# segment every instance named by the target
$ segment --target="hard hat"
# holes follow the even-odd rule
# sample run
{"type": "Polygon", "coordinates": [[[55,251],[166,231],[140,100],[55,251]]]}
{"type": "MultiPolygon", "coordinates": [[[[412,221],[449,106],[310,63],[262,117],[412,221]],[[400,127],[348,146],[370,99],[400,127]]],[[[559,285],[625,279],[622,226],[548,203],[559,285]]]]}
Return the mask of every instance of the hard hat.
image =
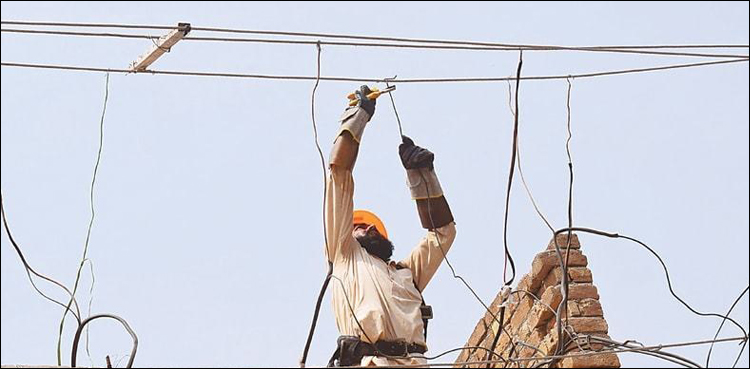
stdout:
{"type": "Polygon", "coordinates": [[[383,222],[382,222],[378,216],[371,212],[366,210],[355,210],[353,213],[353,224],[363,224],[374,225],[377,230],[380,234],[386,238],[388,238],[387,232],[383,222]]]}

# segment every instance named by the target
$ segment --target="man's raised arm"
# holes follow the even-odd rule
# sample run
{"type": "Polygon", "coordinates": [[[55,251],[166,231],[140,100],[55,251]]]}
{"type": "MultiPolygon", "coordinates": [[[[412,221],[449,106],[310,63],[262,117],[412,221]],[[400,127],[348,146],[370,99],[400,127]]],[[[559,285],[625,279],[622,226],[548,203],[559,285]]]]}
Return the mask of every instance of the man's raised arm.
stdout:
{"type": "Polygon", "coordinates": [[[399,153],[402,163],[407,171],[407,179],[412,197],[416,201],[418,213],[423,227],[428,230],[426,235],[412,251],[409,257],[401,262],[411,270],[416,285],[421,293],[434,275],[452,244],[456,233],[454,219],[435,172],[433,164],[434,154],[428,150],[415,145],[410,138],[403,136],[403,142],[399,147],[399,153]]]}
{"type": "Polygon", "coordinates": [[[371,90],[366,86],[362,86],[356,93],[357,105],[346,109],[340,120],[341,125],[334,142],[330,157],[330,171],[326,187],[326,234],[328,241],[326,253],[329,261],[334,262],[338,259],[347,257],[351,250],[347,249],[351,246],[353,222],[352,223],[354,186],[352,171],[355,164],[361,139],[366,125],[374,114],[375,106],[375,100],[367,97],[371,90]]]}

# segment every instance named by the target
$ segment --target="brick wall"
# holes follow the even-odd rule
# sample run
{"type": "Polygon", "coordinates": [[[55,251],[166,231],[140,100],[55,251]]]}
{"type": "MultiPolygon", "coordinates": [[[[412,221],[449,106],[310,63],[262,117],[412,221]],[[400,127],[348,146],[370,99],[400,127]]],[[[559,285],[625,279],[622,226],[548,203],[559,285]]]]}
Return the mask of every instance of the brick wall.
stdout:
{"type": "MultiPolygon", "coordinates": [[[[504,299],[501,291],[489,307],[498,320],[487,313],[480,319],[465,346],[479,346],[489,349],[495,343],[494,351],[504,359],[510,358],[521,359],[553,355],[556,348],[558,339],[555,312],[562,300],[561,285],[562,273],[552,240],[546,250],[536,255],[531,266],[531,271],[520,280],[505,306],[503,321],[505,331],[497,338],[501,308],[504,299]]],[[[586,256],[581,252],[578,238],[574,233],[571,239],[568,274],[570,279],[567,308],[570,317],[563,321],[573,332],[583,335],[589,334],[608,338],[608,327],[593,279],[586,256]]],[[[620,368],[620,363],[616,354],[607,354],[563,359],[555,363],[553,367],[578,368],[620,368]]],[[[463,350],[456,362],[489,360],[488,351],[480,349],[463,350]]],[[[565,352],[570,353],[600,349],[594,344],[581,342],[580,344],[570,343],[565,352]]],[[[541,360],[517,361],[509,367],[531,367],[542,362],[541,360]]],[[[565,255],[567,242],[567,234],[559,234],[558,243],[565,255]]],[[[492,367],[503,367],[505,364],[496,364],[492,367]]],[[[488,366],[484,364],[469,367],[488,366]]]]}

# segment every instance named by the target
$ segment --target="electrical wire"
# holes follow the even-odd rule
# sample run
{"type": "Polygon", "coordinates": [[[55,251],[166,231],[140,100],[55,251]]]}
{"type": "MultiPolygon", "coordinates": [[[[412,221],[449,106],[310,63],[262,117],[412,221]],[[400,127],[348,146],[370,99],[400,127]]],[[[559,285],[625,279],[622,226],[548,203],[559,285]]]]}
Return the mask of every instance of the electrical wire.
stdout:
{"type": "Polygon", "coordinates": [[[523,51],[519,52],[519,59],[516,76],[515,102],[514,117],[514,122],[512,138],[511,162],[509,168],[504,216],[503,231],[504,258],[503,277],[503,282],[505,286],[509,286],[513,283],[516,274],[515,269],[515,265],[511,254],[509,250],[507,236],[510,197],[512,186],[517,150],[517,145],[519,121],[519,104],[518,100],[520,83],[520,78],[523,61],[523,51]],[[506,271],[509,263],[512,271],[512,276],[508,281],[506,278],[506,271]]]}
{"type": "Polygon", "coordinates": [[[568,265],[572,239],[572,231],[570,230],[573,226],[572,204],[573,200],[573,188],[574,178],[572,158],[570,147],[570,142],[572,138],[570,101],[572,85],[569,78],[566,80],[568,85],[566,102],[567,112],[567,129],[568,135],[565,146],[568,159],[569,178],[568,205],[567,203],[568,226],[566,254],[563,262],[562,257],[557,240],[557,236],[553,234],[555,244],[556,252],[560,258],[562,279],[561,283],[562,299],[557,311],[558,347],[557,345],[556,354],[560,354],[564,346],[562,330],[562,312],[565,311],[565,325],[568,321],[568,311],[567,307],[569,287],[568,265]]]}
{"type": "Polygon", "coordinates": [[[43,293],[36,285],[32,278],[32,274],[59,287],[69,295],[74,304],[75,310],[65,309],[74,316],[79,324],[81,321],[80,309],[77,301],[73,296],[69,289],[59,282],[51,278],[36,272],[27,261],[20,248],[13,236],[10,230],[4,205],[3,194],[0,191],[0,213],[2,216],[2,221],[8,238],[15,250],[24,267],[30,282],[34,289],[44,298],[64,308],[67,308],[65,304],[50,297],[43,293]]]}
{"type": "MultiPolygon", "coordinates": [[[[737,58],[748,57],[748,55],[736,54],[694,53],[644,50],[619,48],[611,49],[596,47],[568,47],[554,46],[540,47],[518,46],[483,46],[422,44],[414,43],[407,44],[395,43],[349,42],[277,39],[242,38],[204,37],[186,36],[180,40],[189,41],[212,42],[248,43],[290,44],[303,45],[310,45],[319,44],[329,46],[342,46],[365,47],[421,49],[458,50],[489,51],[517,51],[521,50],[532,51],[581,51],[670,56],[721,58],[737,58]]],[[[159,36],[136,34],[66,31],[34,30],[4,28],[0,31],[6,33],[67,36],[90,37],[120,38],[131,39],[149,39],[154,40],[160,38],[159,36]]]]}
{"type": "Polygon", "coordinates": [[[324,155],[319,143],[315,113],[315,95],[320,82],[321,60],[321,47],[319,43],[316,45],[317,55],[317,79],[311,94],[311,118],[313,129],[315,143],[321,162],[323,177],[323,213],[322,211],[323,230],[326,254],[328,257],[328,270],[317,299],[311,324],[301,358],[299,363],[300,367],[305,367],[307,358],[314,334],[323,298],[329,283],[333,275],[333,265],[328,254],[328,241],[326,225],[326,214],[327,192],[326,188],[327,184],[327,173],[324,155]]]}
{"type": "MultiPolygon", "coordinates": [[[[89,263],[91,279],[91,284],[89,290],[89,298],[87,314],[89,316],[91,316],[91,310],[93,302],[93,295],[95,283],[95,278],[93,262],[90,258],[87,258],[82,261],[89,263]]],[[[86,341],[85,346],[85,350],[90,363],[91,368],[95,366],[90,352],[90,326],[86,328],[86,334],[85,339],[86,341]]]]}
{"type": "MultiPolygon", "coordinates": [[[[638,69],[621,71],[606,72],[585,74],[573,76],[568,76],[568,78],[582,78],[606,75],[610,75],[637,72],[679,68],[695,66],[740,62],[744,62],[748,61],[747,56],[709,54],[698,54],[686,55],[689,53],[686,53],[682,56],[701,56],[722,57],[726,56],[731,57],[740,57],[744,59],[703,63],[697,63],[680,65],[663,67],[638,69]]],[[[484,46],[495,47],[518,47],[518,49],[508,49],[511,50],[567,50],[590,51],[610,51],[605,49],[605,47],[591,47],[591,49],[596,48],[598,50],[589,50],[586,48],[580,47],[563,47],[553,46],[531,45],[518,45],[500,44],[478,43],[469,42],[449,41],[427,40],[415,41],[417,42],[426,42],[445,43],[449,44],[454,43],[477,45],[484,44],[484,46]]],[[[660,257],[650,248],[638,240],[624,236],[618,236],[619,237],[625,238],[638,243],[645,247],[657,257],[661,263],[666,273],[670,291],[680,302],[693,312],[699,315],[707,315],[723,317],[722,326],[726,320],[730,320],[744,331],[737,323],[727,316],[722,316],[718,314],[710,314],[700,313],[691,308],[691,307],[676,295],[672,289],[671,283],[667,269],[660,257]]],[[[399,80],[394,79],[387,81],[390,82],[406,83],[413,82],[464,82],[485,81],[489,81],[489,79],[425,79],[399,80]]],[[[342,80],[342,77],[320,77],[320,46],[322,42],[318,41],[316,43],[318,47],[318,76],[317,76],[312,98],[313,102],[313,124],[315,131],[317,146],[317,132],[314,120],[314,95],[320,80],[342,80]]],[[[310,77],[292,76],[270,76],[248,75],[241,75],[243,77],[254,78],[270,78],[293,79],[307,79],[310,77]]],[[[572,220],[570,208],[572,200],[569,197],[569,227],[567,228],[568,234],[568,246],[570,245],[571,239],[571,232],[575,229],[572,226],[572,220]]],[[[60,67],[58,66],[23,65],[16,63],[2,63],[3,66],[30,67],[40,67],[44,68],[51,67],[60,67]]],[[[668,48],[700,48],[708,45],[673,45],[668,48]]],[[[379,39],[374,37],[351,36],[341,35],[328,35],[327,37],[356,38],[379,39]]],[[[522,79],[560,79],[560,76],[543,76],[541,77],[525,77],[522,79]]],[[[461,279],[474,294],[478,299],[478,297],[467,283],[459,275],[458,277],[447,259],[446,260],[455,277],[461,279]]],[[[571,187],[570,191],[572,197],[572,166],[568,144],[566,142],[566,149],[568,150],[569,164],[571,171],[571,187]]],[[[147,71],[154,74],[181,74],[184,72],[154,71],[147,71]]],[[[226,32],[226,29],[193,28],[196,30],[215,31],[220,32],[226,32]]],[[[295,40],[261,40],[260,42],[285,42],[289,41],[292,43],[298,42],[295,40]]],[[[567,263],[570,251],[570,247],[568,247],[564,266],[565,276],[567,273],[567,263]]],[[[636,46],[626,47],[631,49],[640,48],[657,48],[661,47],[656,45],[640,47],[636,46]]],[[[96,175],[96,167],[95,169],[94,179],[92,182],[92,223],[93,221],[93,187],[96,175]]],[[[240,75],[232,74],[215,75],[215,76],[230,77],[239,77],[240,75]]],[[[325,176],[325,165],[322,153],[318,144],[318,150],[324,165],[324,178],[325,176]]],[[[719,45],[725,47],[748,47],[744,45],[719,45]]],[[[511,257],[510,261],[513,268],[513,277],[510,282],[511,284],[515,275],[515,269],[511,257]]],[[[516,112],[514,112],[514,118],[516,122],[516,129],[517,127],[518,119],[516,106],[516,112]]],[[[570,139],[570,117],[568,114],[568,123],[569,134],[568,143],[570,139]]],[[[516,96],[518,95],[518,82],[521,78],[520,75],[516,78],[517,83],[516,96]]],[[[517,141],[512,155],[518,154],[517,141]]],[[[392,45],[382,45],[382,46],[408,47],[411,45],[402,45],[398,46],[392,45]]],[[[209,38],[192,38],[190,39],[202,40],[209,40],[209,38]]],[[[321,35],[319,34],[299,34],[304,36],[321,35]]],[[[86,243],[88,244],[88,237],[90,236],[91,224],[90,225],[86,243]]],[[[175,27],[159,27],[159,29],[172,29],[175,27]]],[[[389,94],[392,102],[394,105],[394,111],[396,110],[392,95],[389,94]]],[[[80,277],[80,270],[83,266],[83,261],[79,268],[78,278],[80,277]]],[[[569,105],[570,89],[570,82],[569,81],[568,100],[569,105]]],[[[507,249],[507,239],[506,242],[506,254],[509,258],[510,256],[507,249]]],[[[524,184],[530,196],[532,196],[526,185],[524,179],[524,184]]],[[[633,50],[621,50],[617,52],[629,52],[633,50]]],[[[3,21],[2,24],[10,24],[15,22],[9,22],[3,21]]],[[[82,67],[69,67],[71,68],[75,68],[80,71],[82,67]]],[[[252,33],[257,31],[245,31],[244,33],[252,33]]],[[[190,74],[193,75],[209,75],[204,73],[199,74],[190,74]]],[[[520,74],[521,63],[519,60],[519,74],[520,74]]],[[[510,81],[510,79],[492,79],[495,80],[505,80],[510,81]]],[[[513,166],[511,166],[511,181],[512,177],[513,166]]],[[[100,68],[94,71],[106,71],[100,68]]],[[[400,118],[399,120],[399,128],[401,132],[400,118]]],[[[519,161],[519,172],[521,172],[520,163],[519,161]]],[[[353,45],[356,46],[369,46],[368,45],[364,45],[353,45]]],[[[368,80],[368,82],[375,82],[375,80],[368,80]]],[[[103,123],[103,119],[104,111],[102,114],[102,125],[103,123]]],[[[549,226],[549,224],[543,216],[542,217],[549,226]]],[[[254,42],[249,40],[243,40],[241,41],[254,42]]],[[[70,303],[69,303],[66,310],[70,308],[70,303]]],[[[395,38],[391,38],[392,42],[396,40],[395,38]]],[[[304,41],[304,43],[311,43],[313,42],[304,41]]],[[[78,283],[78,279],[77,277],[76,284],[76,288],[78,283]]],[[[215,41],[221,41],[217,37],[215,41]]],[[[232,41],[240,41],[239,39],[235,39],[232,41]]],[[[105,99],[105,111],[106,109],[106,97],[105,99]]],[[[519,103],[516,97],[516,105],[519,103]]],[[[74,292],[71,296],[72,298],[75,293],[75,287],[74,292]]],[[[338,44],[349,44],[347,43],[335,43],[338,44]]],[[[369,45],[370,46],[381,46],[381,45],[369,45]]],[[[510,192],[510,183],[509,185],[508,192],[510,192]]],[[[14,30],[7,30],[8,32],[12,32],[14,30]]],[[[97,168],[98,166],[98,162],[99,158],[97,158],[97,168]]],[[[507,201],[506,203],[506,213],[507,211],[507,201]]],[[[6,231],[8,231],[7,224],[6,225],[6,231]]],[[[29,273],[29,268],[27,268],[27,273],[29,273]]],[[[118,72],[118,70],[113,70],[111,71],[118,72]]],[[[97,68],[88,68],[92,70],[97,68]]],[[[507,217],[506,219],[506,228],[507,226],[507,217]]],[[[99,155],[101,155],[101,146],[100,151],[99,155]]],[[[577,229],[579,230],[586,231],[583,229],[577,229]]],[[[400,41],[404,41],[407,39],[403,39],[400,41]]],[[[412,38],[411,42],[415,42],[412,38]]],[[[420,48],[424,46],[416,46],[420,48]]],[[[292,34],[290,33],[282,33],[285,34],[292,34]]],[[[618,48],[616,47],[608,47],[611,48],[618,48]]],[[[570,114],[570,109],[567,113],[570,114]]],[[[537,208],[537,211],[542,215],[537,208]]],[[[265,32],[270,34],[272,32],[265,32]]],[[[130,71],[123,71],[126,73],[130,71]]],[[[429,199],[428,201],[428,208],[429,206],[429,199]]],[[[439,242],[439,235],[438,237],[438,244],[439,242]]],[[[487,309],[490,313],[492,312],[488,309],[487,309]]],[[[150,38],[154,37],[146,36],[150,38]]],[[[555,236],[555,242],[557,241],[555,236]]],[[[564,275],[563,279],[566,279],[564,275]]]]}
{"type": "MultiPolygon", "coordinates": [[[[431,229],[435,231],[436,240],[438,244],[438,247],[441,251],[443,257],[452,274],[453,278],[460,280],[477,300],[493,318],[497,322],[501,325],[503,324],[478,295],[466,280],[461,276],[457,274],[455,269],[447,257],[447,254],[443,248],[440,239],[439,234],[436,230],[434,220],[432,219],[431,206],[431,202],[429,186],[426,181],[423,174],[420,169],[419,173],[421,177],[422,181],[425,185],[427,194],[427,206],[431,225],[431,229]]],[[[392,105],[399,127],[400,133],[402,133],[401,126],[401,122],[392,96],[392,92],[388,92],[391,97],[392,105]]]]}
{"type": "Polygon", "coordinates": [[[126,320],[118,316],[111,314],[101,314],[89,317],[80,323],[75,334],[72,347],[71,358],[71,367],[76,367],[77,351],[81,334],[85,326],[93,320],[101,318],[108,318],[116,320],[122,324],[133,340],[133,347],[132,347],[128,363],[126,367],[131,368],[134,361],[138,346],[138,337],[134,331],[127,322],[126,320]]]}
{"type": "MultiPolygon", "coordinates": [[[[713,313],[704,313],[696,310],[676,294],[673,289],[668,269],[661,256],[650,247],[641,241],[632,237],[615,233],[610,233],[590,228],[578,227],[573,227],[571,228],[564,228],[556,231],[555,236],[563,232],[567,232],[569,230],[575,232],[583,232],[611,238],[622,238],[639,244],[655,256],[660,263],[665,273],[667,283],[671,295],[690,311],[695,314],[701,316],[711,316],[725,319],[733,323],[742,333],[744,337],[747,337],[747,333],[741,325],[729,316],[713,313]]],[[[556,244],[557,237],[554,238],[556,244]]]]}
{"type": "MultiPolygon", "coordinates": [[[[669,348],[685,347],[708,344],[713,342],[718,343],[738,341],[743,341],[746,337],[732,337],[722,339],[712,340],[692,341],[640,347],[634,347],[608,350],[592,351],[577,353],[573,353],[562,355],[552,355],[540,358],[536,357],[495,360],[467,361],[460,362],[446,363],[414,364],[400,365],[393,365],[390,367],[405,368],[432,367],[449,367],[469,365],[496,364],[502,364],[508,362],[519,363],[533,361],[537,361],[541,359],[554,359],[559,360],[569,358],[575,358],[596,356],[632,352],[639,352],[648,351],[652,352],[669,348]]],[[[354,366],[350,368],[365,368],[360,366],[354,366]]]]}
{"type": "MultiPolygon", "coordinates": [[[[539,207],[528,185],[523,172],[522,165],[520,143],[520,139],[518,139],[516,147],[517,165],[520,179],[521,177],[522,184],[535,210],[538,215],[546,225],[550,231],[554,234],[554,228],[547,219],[542,212],[539,207]]],[[[508,82],[508,97],[509,109],[514,120],[515,118],[515,113],[512,106],[512,86],[509,79],[508,82]]]]}
{"type": "MultiPolygon", "coordinates": [[[[737,304],[748,291],[750,289],[750,285],[743,290],[743,291],[737,298],[733,303],[725,315],[729,316],[734,308],[737,304]]],[[[708,368],[710,363],[710,359],[712,351],[714,345],[713,342],[710,346],[707,354],[705,367],[708,368]]],[[[717,338],[727,319],[723,319],[717,330],[716,335],[715,333],[714,339],[717,338]]]]}
{"type": "Polygon", "coordinates": [[[110,75],[108,72],[106,75],[104,102],[99,125],[99,144],[97,156],[90,187],[90,211],[91,213],[86,236],[82,258],[77,271],[71,298],[66,307],[66,312],[64,312],[59,327],[57,347],[57,362],[60,367],[62,358],[61,352],[62,336],[67,310],[69,309],[77,290],[80,280],[81,275],[87,256],[89,244],[93,223],[95,218],[94,197],[94,190],[101,159],[103,147],[103,137],[104,122],[109,94],[109,85],[110,75]]]}
{"type": "MultiPolygon", "coordinates": [[[[700,368],[700,365],[684,357],[671,353],[656,349],[652,351],[633,351],[635,352],[659,358],[689,368],[700,368]]],[[[610,348],[620,347],[623,348],[643,348],[643,345],[635,345],[632,343],[624,342],[619,342],[603,337],[587,335],[587,339],[599,342],[610,348]]]]}
{"type": "MultiPolygon", "coordinates": [[[[431,210],[431,198],[429,186],[421,170],[419,170],[420,177],[425,185],[427,196],[427,204],[428,212],[431,228],[434,232],[438,246],[446,263],[449,268],[454,279],[459,279],[475,298],[484,308],[487,313],[497,322],[500,328],[497,336],[501,335],[503,331],[502,329],[504,319],[502,318],[498,319],[496,315],[491,310],[478,295],[468,282],[463,277],[458,274],[448,258],[440,240],[440,236],[436,229],[431,210]]],[[[394,112],[399,128],[399,133],[403,136],[402,124],[395,103],[391,90],[389,94],[394,112]]],[[[512,341],[512,337],[506,332],[505,333],[512,341]]],[[[494,353],[491,348],[488,352],[494,353]]],[[[396,77],[392,79],[386,79],[390,81],[396,78],[396,77]]]]}
{"type": "MultiPolygon", "coordinates": [[[[264,79],[278,80],[315,81],[319,79],[313,76],[275,75],[235,73],[202,72],[190,71],[149,70],[138,72],[128,69],[42,64],[9,62],[0,62],[1,66],[8,67],[65,70],[74,71],[105,72],[112,73],[166,75],[235,78],[264,79]]],[[[571,78],[577,79],[658,71],[743,62],[749,62],[749,58],[736,59],[684,64],[679,64],[656,67],[628,69],[578,74],[521,77],[520,80],[555,80],[571,78]]],[[[469,77],[467,78],[418,78],[387,80],[391,83],[458,83],[481,82],[493,82],[515,80],[511,77],[469,77]]],[[[387,81],[382,79],[358,77],[320,77],[319,81],[348,82],[383,83],[387,81]]]]}
{"type": "MultiPolygon", "coordinates": [[[[471,41],[428,39],[397,37],[370,36],[324,33],[252,30],[210,27],[191,27],[193,31],[282,36],[294,36],[322,38],[368,40],[373,41],[404,42],[419,44],[426,44],[457,45],[467,47],[478,46],[496,48],[501,50],[518,51],[524,50],[533,51],[574,51],[628,53],[670,55],[675,53],[646,51],[655,49],[702,48],[748,48],[748,45],[723,45],[719,44],[713,45],[625,45],[603,46],[572,46],[519,44],[471,41]]],[[[102,28],[149,29],[174,30],[176,26],[168,26],[92,23],[52,22],[10,21],[4,21],[0,23],[10,25],[40,26],[75,27],[102,28]]]]}

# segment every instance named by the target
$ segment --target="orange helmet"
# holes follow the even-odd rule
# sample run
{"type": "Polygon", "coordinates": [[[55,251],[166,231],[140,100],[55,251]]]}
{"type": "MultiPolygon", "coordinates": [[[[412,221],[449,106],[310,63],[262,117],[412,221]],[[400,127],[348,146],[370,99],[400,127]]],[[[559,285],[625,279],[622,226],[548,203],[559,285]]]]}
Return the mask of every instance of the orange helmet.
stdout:
{"type": "Polygon", "coordinates": [[[371,212],[366,210],[355,210],[353,213],[353,224],[367,224],[375,226],[378,232],[387,239],[388,237],[387,231],[383,223],[378,216],[371,212]]]}

